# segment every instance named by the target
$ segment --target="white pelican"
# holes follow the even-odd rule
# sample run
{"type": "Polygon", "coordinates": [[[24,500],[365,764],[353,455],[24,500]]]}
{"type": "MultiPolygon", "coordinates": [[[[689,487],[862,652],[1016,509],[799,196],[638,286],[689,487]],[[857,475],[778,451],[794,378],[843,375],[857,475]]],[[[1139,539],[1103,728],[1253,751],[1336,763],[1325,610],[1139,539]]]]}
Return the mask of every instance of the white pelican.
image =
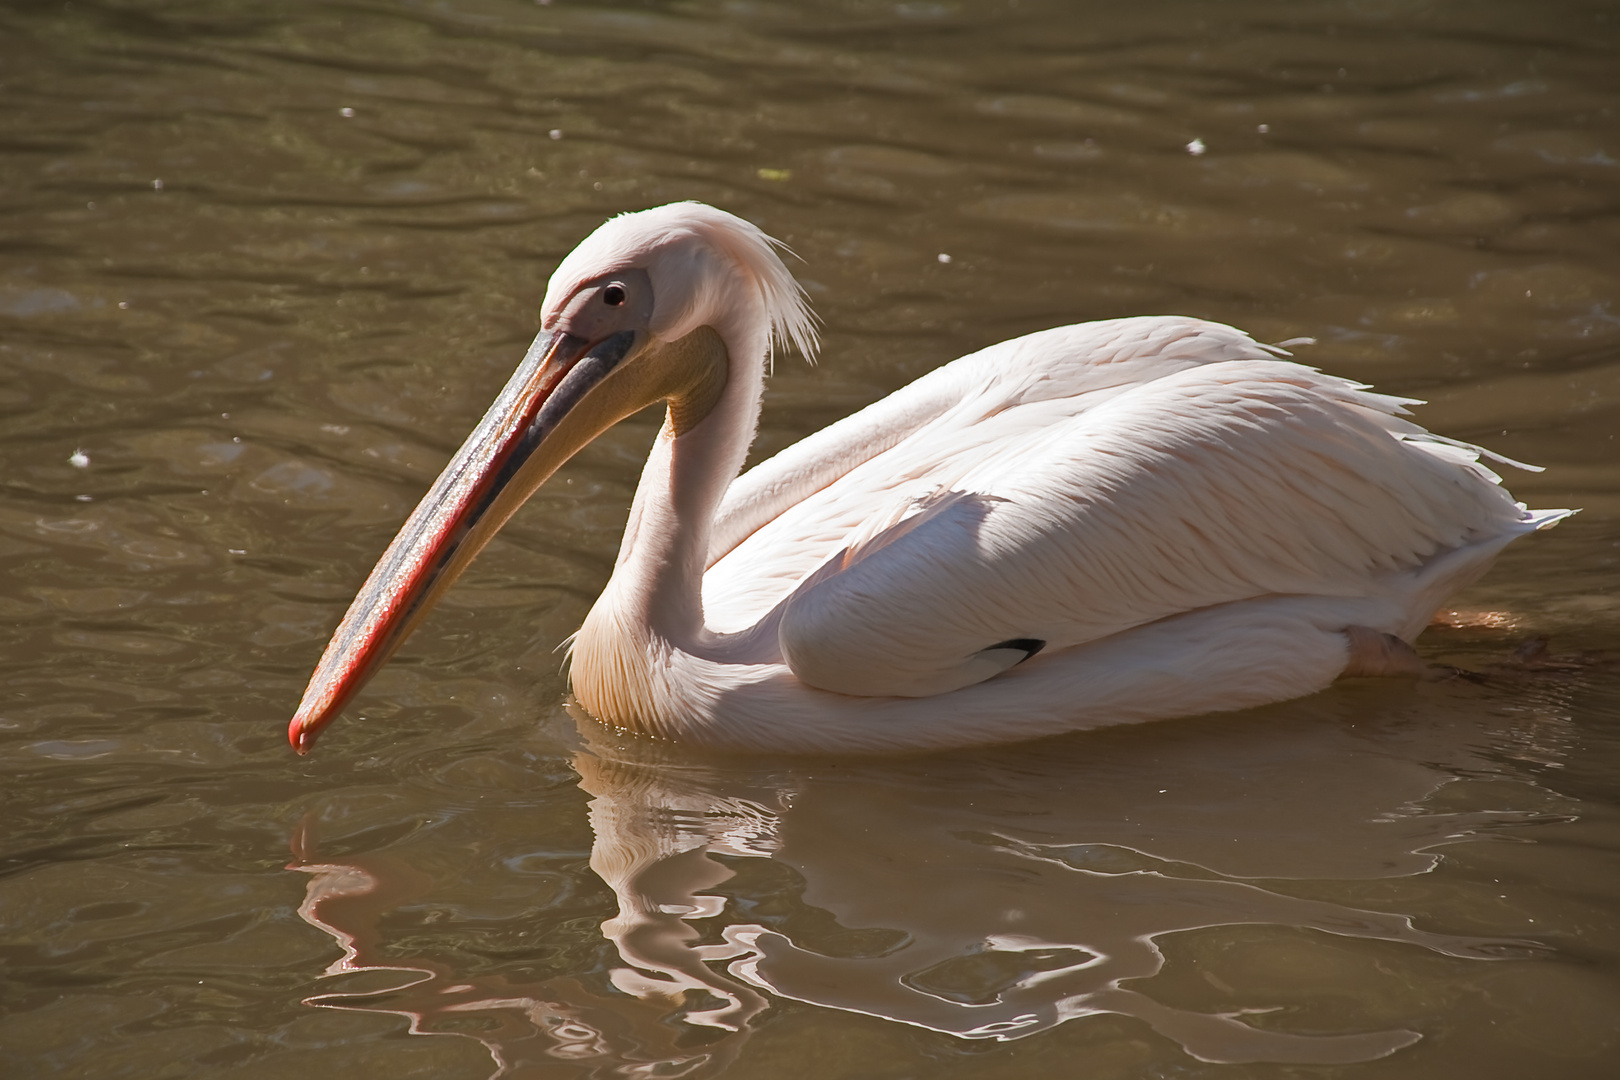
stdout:
{"type": "Polygon", "coordinates": [[[1279,358],[1286,354],[1228,326],[1182,317],[1133,318],[1060,327],[1002,343],[950,363],[738,476],[755,429],[772,340],[812,354],[816,331],[804,297],[764,233],[738,217],[698,203],[681,203],[610,219],[563,260],[548,284],[538,336],[502,393],[403,527],[354,600],[313,675],[288,735],[302,753],[520,504],[570,456],[613,423],[659,400],[668,414],[641,476],[613,575],[573,641],[571,679],[576,700],[600,721],[627,731],[717,748],[794,751],[924,750],[1018,740],[1089,727],[1243,708],[1315,693],[1343,674],[1397,673],[1421,666],[1409,644],[1449,594],[1478,577],[1507,542],[1568,515],[1516,504],[1474,447],[1433,435],[1402,418],[1411,403],[1279,358]]]}

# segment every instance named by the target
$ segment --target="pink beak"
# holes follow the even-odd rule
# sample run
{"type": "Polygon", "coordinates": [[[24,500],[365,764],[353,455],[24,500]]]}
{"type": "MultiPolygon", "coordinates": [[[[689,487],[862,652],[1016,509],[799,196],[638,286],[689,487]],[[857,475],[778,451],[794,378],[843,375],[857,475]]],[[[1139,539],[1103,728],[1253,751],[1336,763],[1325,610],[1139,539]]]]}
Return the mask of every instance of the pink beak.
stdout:
{"type": "Polygon", "coordinates": [[[289,742],[300,755],[309,751],[318,735],[414,629],[437,599],[532,492],[586,440],[567,438],[546,442],[576,404],[633,350],[637,334],[623,330],[594,343],[558,330],[539,334],[502,392],[398,533],[349,607],[314,672],[288,731],[289,742]],[[536,455],[542,443],[559,452],[536,455]]]}

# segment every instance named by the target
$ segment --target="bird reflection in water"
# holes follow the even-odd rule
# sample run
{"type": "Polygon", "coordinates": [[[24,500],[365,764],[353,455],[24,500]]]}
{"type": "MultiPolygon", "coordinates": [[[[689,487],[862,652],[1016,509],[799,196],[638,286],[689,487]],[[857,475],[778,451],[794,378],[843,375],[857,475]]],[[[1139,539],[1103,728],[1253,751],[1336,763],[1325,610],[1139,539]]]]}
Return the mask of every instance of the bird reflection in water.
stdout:
{"type": "Polygon", "coordinates": [[[1326,972],[1283,1003],[1263,1001],[1217,960],[1201,971],[1213,1009],[1188,1009],[1161,1002],[1151,979],[1166,968],[1165,939],[1185,931],[1244,926],[1307,932],[1289,939],[1296,979],[1322,943],[1363,937],[1466,960],[1527,959],[1542,951],[1534,942],[1430,932],[1406,916],[1302,896],[1326,882],[1413,876],[1435,868],[1439,846],[1537,820],[1532,812],[1425,810],[1423,804],[1451,781],[1514,755],[1515,728],[1484,730],[1477,720],[1353,715],[1383,690],[1263,711],[1234,732],[1232,719],[1108,732],[1001,750],[883,762],[707,763],[662,750],[629,760],[621,749],[584,748],[574,758],[595,834],[590,866],[615,893],[619,912],[601,927],[622,962],[602,981],[562,976],[522,983],[491,973],[463,975],[434,958],[399,959],[378,929],[383,914],[435,889],[434,880],[398,856],[371,853],[324,864],[302,837],[292,867],[311,875],[301,916],[334,938],[345,953],[325,974],[360,973],[361,987],[307,998],[307,1005],[402,1015],[413,1033],[471,1037],[486,1046],[501,1076],[711,1076],[733,1061],[774,998],[867,1015],[969,1040],[1018,1040],[1079,1017],[1104,1013],[1133,1017],[1202,1061],[1336,1064],[1372,1060],[1420,1040],[1421,1032],[1339,1013],[1333,1031],[1258,1017],[1328,994],[1355,1004],[1377,994],[1377,971],[1359,989],[1326,972]],[[772,860],[777,881],[796,875],[798,897],[784,905],[774,885],[758,895],[754,860],[772,860]]]}

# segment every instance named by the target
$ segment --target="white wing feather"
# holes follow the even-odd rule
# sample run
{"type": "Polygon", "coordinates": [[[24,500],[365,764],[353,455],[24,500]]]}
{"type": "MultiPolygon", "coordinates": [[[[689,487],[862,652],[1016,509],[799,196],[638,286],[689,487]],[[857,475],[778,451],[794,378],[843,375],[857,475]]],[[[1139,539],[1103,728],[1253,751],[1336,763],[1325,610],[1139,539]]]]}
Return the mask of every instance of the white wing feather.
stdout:
{"type": "Polygon", "coordinates": [[[1269,357],[1273,353],[1240,331],[1224,325],[1177,317],[1142,317],[1056,328],[997,344],[947,364],[860,411],[813,434],[745,473],[730,485],[714,522],[704,593],[705,613],[714,627],[738,629],[751,623],[842,545],[850,534],[889,514],[901,512],[942,485],[935,459],[943,452],[992,444],[977,425],[1007,408],[1047,401],[1063,416],[1081,412],[1130,387],[1185,368],[1227,360],[1269,357]]]}
{"type": "Polygon", "coordinates": [[[959,688],[991,674],[974,655],[1007,639],[1040,639],[1052,650],[1095,641],[1172,615],[1259,597],[1296,595],[1351,596],[1398,590],[1446,553],[1478,544],[1485,562],[1501,541],[1541,525],[1501,490],[1474,448],[1435,438],[1399,416],[1405,402],[1283,360],[1231,327],[1188,319],[1143,318],[1063,328],[1008,342],[955,362],[763,464],[735,482],[721,510],[703,595],[707,618],[717,630],[742,629],[775,612],[782,657],[802,682],[847,694],[923,696],[959,688]]]}

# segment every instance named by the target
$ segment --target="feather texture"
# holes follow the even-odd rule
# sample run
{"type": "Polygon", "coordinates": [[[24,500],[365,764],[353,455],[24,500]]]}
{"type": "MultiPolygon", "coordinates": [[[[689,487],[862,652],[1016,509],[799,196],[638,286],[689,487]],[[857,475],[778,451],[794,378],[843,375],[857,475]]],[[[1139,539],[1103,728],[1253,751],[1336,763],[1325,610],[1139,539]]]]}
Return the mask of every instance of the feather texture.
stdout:
{"type": "MultiPolygon", "coordinates": [[[[1425,432],[1401,418],[1407,403],[1283,360],[1232,328],[1190,319],[1139,318],[1064,328],[1008,342],[958,361],[847,420],[740,478],[722,508],[722,520],[764,488],[783,492],[783,509],[716,561],[703,582],[707,617],[717,629],[744,627],[781,603],[779,635],[785,662],[805,683],[847,694],[925,696],[959,688],[957,671],[975,652],[1003,639],[1038,638],[1059,651],[1187,611],[1267,596],[1387,594],[1396,606],[1432,562],[1454,551],[1545,525],[1511,500],[1472,448],[1424,440],[1425,432]],[[863,442],[839,439],[839,429],[888,435],[863,442]]],[[[1399,634],[1431,612],[1403,612],[1377,629],[1399,634]]]]}

